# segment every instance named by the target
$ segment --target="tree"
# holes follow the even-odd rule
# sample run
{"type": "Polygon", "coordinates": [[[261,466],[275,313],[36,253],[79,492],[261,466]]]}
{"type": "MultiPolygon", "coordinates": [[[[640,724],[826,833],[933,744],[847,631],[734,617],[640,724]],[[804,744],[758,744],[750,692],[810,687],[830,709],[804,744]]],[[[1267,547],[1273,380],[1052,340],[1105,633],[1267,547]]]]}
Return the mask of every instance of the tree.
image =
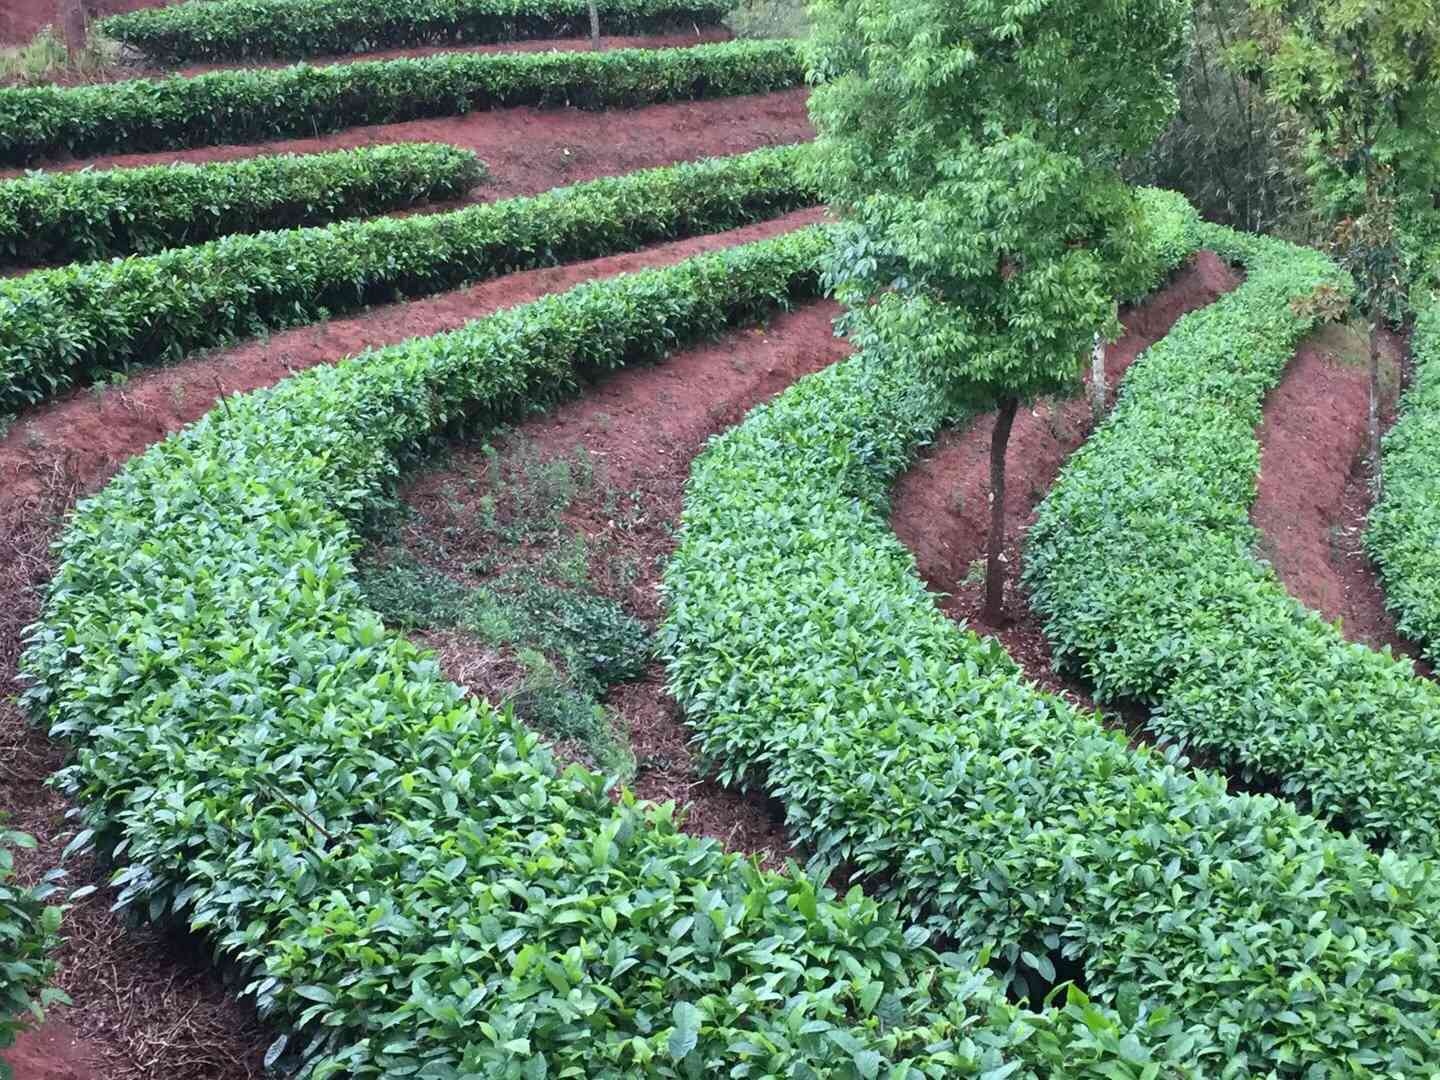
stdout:
{"type": "Polygon", "coordinates": [[[863,347],[904,349],[936,372],[955,397],[997,409],[991,445],[991,516],[986,581],[986,619],[996,623],[1003,617],[1004,465],[1011,425],[1021,401],[1076,390],[1096,334],[1109,339],[1119,331],[1114,301],[1144,277],[1146,224],[1131,190],[1120,179],[1118,165],[1153,140],[1175,108],[1174,73],[1182,56],[1188,0],[818,0],[809,57],[814,90],[810,110],[819,135],[815,170],[822,190],[846,221],[826,274],[840,299],[850,305],[849,329],[863,347]]]}
{"type": "Polygon", "coordinates": [[[1316,209],[1329,227],[1335,253],[1357,281],[1356,303],[1369,325],[1370,392],[1369,443],[1372,477],[1379,483],[1379,335],[1383,323],[1401,318],[1412,256],[1404,244],[1405,226],[1434,212],[1434,194],[1440,175],[1440,131],[1434,122],[1440,97],[1440,4],[1437,0],[1252,0],[1255,35],[1231,51],[1240,69],[1260,81],[1271,101],[1294,112],[1306,128],[1308,169],[1316,209]]]}
{"type": "Polygon", "coordinates": [[[601,49],[600,26],[597,0],[588,0],[588,8],[591,42],[592,49],[597,51],[601,49]]]}

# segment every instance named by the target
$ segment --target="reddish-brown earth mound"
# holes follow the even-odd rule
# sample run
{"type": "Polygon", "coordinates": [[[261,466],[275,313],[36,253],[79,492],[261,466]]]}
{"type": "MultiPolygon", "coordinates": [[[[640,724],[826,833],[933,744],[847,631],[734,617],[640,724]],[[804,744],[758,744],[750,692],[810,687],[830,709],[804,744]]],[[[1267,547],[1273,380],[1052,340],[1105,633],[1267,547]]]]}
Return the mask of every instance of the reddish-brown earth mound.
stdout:
{"type": "MultiPolygon", "coordinates": [[[[942,610],[981,633],[997,637],[1034,682],[1084,704],[1091,704],[1081,687],[1057,676],[1051,667],[1051,651],[1040,623],[1017,588],[1007,590],[1007,624],[998,627],[983,620],[983,578],[970,570],[985,555],[989,513],[989,449],[994,413],[980,417],[965,429],[944,432],[899,481],[892,494],[892,524],[899,538],[914,552],[920,574],[932,590],[949,594],[941,602],[942,610]]],[[[1007,576],[1012,585],[1020,570],[1024,533],[1066,459],[1083,443],[1091,428],[1089,403],[1080,396],[1066,400],[1046,400],[1018,412],[1008,447],[1005,515],[1007,576]]],[[[1137,355],[1165,335],[1181,315],[1210,303],[1239,283],[1238,274],[1211,252],[1200,252],[1160,291],[1122,315],[1126,334],[1107,350],[1106,375],[1112,391],[1137,355]]]]}
{"type": "MultiPolygon", "coordinates": [[[[1258,434],[1262,451],[1257,497],[1250,518],[1263,535],[1262,551],[1291,595],[1332,622],[1339,619],[1341,632],[1350,640],[1415,658],[1419,650],[1399,635],[1363,543],[1365,519],[1371,504],[1366,458],[1369,384],[1364,337],[1346,327],[1331,326],[1302,342],[1279,385],[1268,394],[1258,434]]],[[[1382,424],[1393,421],[1403,341],[1386,335],[1382,366],[1382,424]]],[[[1430,667],[1419,661],[1418,668],[1427,674],[1430,667]]]]}

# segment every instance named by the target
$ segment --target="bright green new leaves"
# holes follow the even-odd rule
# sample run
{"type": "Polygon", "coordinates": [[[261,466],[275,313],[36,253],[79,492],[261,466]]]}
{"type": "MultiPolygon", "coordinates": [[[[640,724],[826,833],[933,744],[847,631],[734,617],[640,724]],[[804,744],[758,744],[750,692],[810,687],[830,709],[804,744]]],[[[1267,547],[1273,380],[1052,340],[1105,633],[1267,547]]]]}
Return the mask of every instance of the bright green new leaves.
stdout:
{"type": "Polygon", "coordinates": [[[842,899],[798,876],[776,877],[677,830],[671,812],[609,799],[602,779],[575,767],[561,772],[529,731],[443,680],[435,664],[365,611],[350,571],[356,521],[381,501],[403,458],[455,419],[519,417],[624,364],[648,361],[819,288],[816,263],[828,240],[814,229],[666,268],[588,284],[441,335],[310,370],[269,390],[243,396],[129,463],[102,493],[78,507],[59,549],[61,562],[24,664],[39,684],[31,699],[76,748],[61,781],[83,804],[99,845],[120,855],[122,900],[148,914],[180,916],[242,971],[265,1019],[287,1033],[273,1049],[308,1078],[631,1077],[999,1077],[1152,1078],[1146,1059],[1183,1061],[1197,1042],[1162,1017],[1105,1013],[1079,996],[1041,1016],[1007,1006],[993,982],[937,956],[890,911],[854,890],[842,899]]]}
{"type": "MultiPolygon", "coordinates": [[[[98,23],[100,32],[165,63],[308,57],[408,46],[470,44],[585,35],[590,31],[586,0],[407,0],[402,5],[391,0],[206,0],[112,16],[98,23]]],[[[729,0],[601,0],[598,6],[605,34],[649,34],[718,24],[731,7],[729,0]]]]}
{"type": "Polygon", "coordinates": [[[343,223],[327,227],[231,237],[155,255],[41,271],[0,283],[0,414],[46,398],[103,373],[184,356],[191,351],[271,329],[300,325],[368,304],[430,293],[495,275],[631,250],[644,244],[732,228],[814,203],[816,193],[798,176],[802,147],[785,147],[643,171],[446,213],[343,223]]]}
{"type": "Polygon", "coordinates": [[[634,49],[599,52],[449,53],[417,58],[359,62],[318,67],[221,71],[195,76],[72,87],[0,88],[0,164],[19,165],[68,153],[79,157],[115,151],[135,152],[312,136],[345,128],[524,105],[599,109],[764,92],[800,85],[805,74],[794,44],[782,41],[740,41],[678,49],[634,49]]]}
{"type": "Polygon", "coordinates": [[[1432,302],[1417,318],[1412,339],[1414,362],[1413,384],[1402,399],[1400,417],[1384,440],[1382,496],[1368,517],[1367,545],[1384,582],[1387,606],[1396,614],[1399,631],[1420,643],[1431,662],[1440,664],[1440,305],[1432,302]]]}
{"type": "Polygon", "coordinates": [[[36,172],[19,179],[0,180],[0,262],[33,263],[105,258],[200,243],[223,235],[316,225],[462,196],[484,178],[484,165],[469,151],[441,144],[407,143],[309,155],[285,154],[199,165],[182,164],[98,171],[36,172]]]}
{"type": "MultiPolygon", "coordinates": [[[[28,1023],[43,1016],[43,1007],[66,1000],[63,993],[46,985],[55,972],[55,965],[48,955],[58,943],[57,932],[60,922],[60,909],[46,906],[46,900],[54,894],[59,871],[52,872],[38,887],[21,888],[13,880],[13,848],[35,846],[32,837],[0,827],[0,1053],[13,1044],[16,1034],[28,1023]]],[[[0,1059],[0,1077],[9,1077],[8,1066],[0,1059]]]]}
{"type": "Polygon", "coordinates": [[[1173,69],[1183,41],[1185,0],[903,0],[823,0],[815,6],[816,36],[807,56],[817,85],[810,108],[819,134],[817,162],[820,188],[850,223],[830,270],[841,298],[857,306],[880,295],[876,307],[858,307],[855,317],[887,340],[920,350],[957,390],[984,400],[1022,398],[1071,389],[1096,332],[1115,330],[1114,301],[1145,279],[1143,217],[1114,169],[1120,158],[1149,144],[1174,107],[1173,69]]]}
{"type": "MultiPolygon", "coordinates": [[[[903,350],[871,350],[798,384],[712,445],[696,465],[687,491],[682,542],[665,576],[669,614],[663,637],[672,684],[711,764],[784,802],[790,834],[814,848],[816,869],[846,866],[963,948],[988,947],[995,962],[1041,988],[1062,959],[1081,970],[1089,995],[1122,1011],[1158,1009],[1214,1035],[1219,1048],[1190,1047],[1181,1059],[1210,1077],[1426,1076],[1440,1057],[1440,886],[1433,864],[1372,852],[1274,798],[1229,795],[1221,777],[1180,767],[1174,756],[1131,747],[1097,719],[1029,686],[998,644],[959,629],[939,611],[887,523],[887,490],[914,450],[954,415],[945,380],[903,350]]],[[[1337,280],[1333,265],[1301,249],[1234,238],[1226,244],[1253,256],[1247,281],[1199,322],[1238,349],[1280,332],[1294,334],[1288,299],[1337,280]]],[[[1087,551],[1079,559],[1097,594],[1126,578],[1130,564],[1087,551]]],[[[1123,475],[1091,476],[1092,498],[1143,484],[1167,460],[1161,456],[1123,475]]],[[[1233,384],[1233,373],[1199,367],[1193,374],[1217,390],[1233,384]]],[[[1155,555],[1150,537],[1128,551],[1135,565],[1155,555]]],[[[1176,446],[1191,488],[1206,485],[1176,446]]]]}

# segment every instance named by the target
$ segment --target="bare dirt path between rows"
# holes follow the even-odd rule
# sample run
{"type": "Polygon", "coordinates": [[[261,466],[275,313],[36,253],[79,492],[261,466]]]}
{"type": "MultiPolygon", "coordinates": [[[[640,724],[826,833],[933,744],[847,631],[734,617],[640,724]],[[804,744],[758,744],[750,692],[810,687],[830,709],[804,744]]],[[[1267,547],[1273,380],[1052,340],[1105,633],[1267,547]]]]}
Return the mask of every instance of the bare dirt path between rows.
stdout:
{"type": "MultiPolygon", "coordinates": [[[[995,414],[985,415],[963,429],[943,432],[897,483],[892,493],[892,525],[902,542],[915,553],[919,573],[932,591],[949,594],[940,599],[941,609],[979,634],[997,637],[1032,682],[1085,708],[1095,707],[1084,686],[1053,671],[1051,649],[1042,624],[1016,583],[1021,567],[1025,533],[1033,522],[1035,508],[1049,491],[1066,460],[1087,438],[1092,427],[1089,402],[1081,396],[1065,400],[1046,400],[1017,413],[1009,442],[1005,506],[1008,623],[994,626],[983,619],[983,577],[971,574],[971,567],[985,556],[989,514],[989,449],[995,414]]],[[[1124,373],[1143,350],[1163,337],[1183,314],[1209,304],[1239,284],[1239,275],[1210,251],[1201,251],[1164,288],[1122,315],[1126,334],[1107,350],[1106,373],[1112,396],[1124,373]]]]}
{"type": "MultiPolygon", "coordinates": [[[[356,128],[318,137],[138,154],[117,154],[46,165],[51,169],[134,167],[179,162],[229,161],[276,153],[310,153],[405,142],[439,142],[473,150],[487,166],[489,178],[464,199],[432,204],[426,210],[444,210],[680,161],[735,154],[763,147],[810,140],[814,135],[806,111],[807,89],[798,88],[775,93],[662,104],[620,112],[594,112],[571,109],[517,108],[356,128]]],[[[23,175],[24,169],[0,170],[0,178],[23,175]]]]}
{"type": "MultiPolygon", "coordinates": [[[[216,397],[272,384],[290,373],[374,346],[454,328],[473,318],[594,278],[674,262],[699,252],[717,250],[801,227],[823,217],[818,208],[719,235],[696,238],[595,261],[513,275],[466,289],[297,330],[197,358],[180,365],[140,372],[123,388],[83,392],[26,415],[0,442],[0,814],[41,841],[35,852],[20,852],[19,873],[31,879],[59,861],[59,854],[76,828],[64,818],[69,804],[44,782],[65,760],[61,748],[28,724],[16,701],[23,627],[38,616],[40,591],[52,571],[48,549],[61,517],[80,496],[95,490],[127,459],[210,410],[216,397]]],[[[258,1077],[267,1036],[219,984],[204,961],[149,928],[129,929],[109,909],[110,891],[104,888],[67,912],[59,983],[76,1001],[7,1055],[20,1080],[233,1080],[258,1077]]],[[[70,865],[68,886],[105,882],[100,868],[87,859],[70,865]]],[[[684,369],[703,386],[696,369],[719,354],[701,354],[684,369]]],[[[811,335],[797,323],[791,341],[811,335]]]]}
{"type": "MultiPolygon", "coordinates": [[[[1398,633],[1377,574],[1364,545],[1366,517],[1373,502],[1366,461],[1369,382],[1362,337],[1342,326],[1331,326],[1303,341],[1280,382],[1267,396],[1258,434],[1262,451],[1257,498],[1250,517],[1263,536],[1262,551],[1291,595],[1332,622],[1339,620],[1341,633],[1349,640],[1414,660],[1419,673],[1430,675],[1430,667],[1419,659],[1419,648],[1398,633]]],[[[1382,365],[1382,428],[1387,429],[1394,419],[1404,341],[1387,334],[1382,365]]]]}
{"type": "MultiPolygon", "coordinates": [[[[473,445],[457,445],[444,465],[417,473],[404,487],[402,499],[417,512],[400,540],[410,554],[459,580],[474,580],[467,571],[495,538],[465,537],[464,529],[483,514],[489,475],[516,446],[542,460],[573,459],[580,450],[600,465],[604,491],[621,492],[639,517],[616,513],[601,490],[582,494],[565,513],[566,522],[587,539],[592,579],[603,592],[653,628],[663,616],[658,581],[674,547],[690,465],[710,437],[738,424],[748,410],[800,379],[846,356],[850,346],[833,336],[831,322],[840,309],[829,301],[810,303],[774,317],[766,326],[736,331],[712,343],[680,352],[664,363],[622,370],[551,413],[522,423],[500,447],[498,458],[473,445]],[[640,568],[634,576],[611,573],[620,564],[640,568]]],[[[793,855],[777,810],[768,800],[725,789],[700,771],[679,706],[665,691],[663,668],[655,663],[643,679],[612,688],[607,701],[617,712],[640,767],[631,787],[639,797],[684,807],[686,832],[715,838],[729,849],[754,854],[773,869],[793,855]]],[[[494,700],[500,696],[466,675],[495,668],[487,646],[461,632],[416,637],[421,644],[438,645],[442,665],[453,679],[494,700]]]]}

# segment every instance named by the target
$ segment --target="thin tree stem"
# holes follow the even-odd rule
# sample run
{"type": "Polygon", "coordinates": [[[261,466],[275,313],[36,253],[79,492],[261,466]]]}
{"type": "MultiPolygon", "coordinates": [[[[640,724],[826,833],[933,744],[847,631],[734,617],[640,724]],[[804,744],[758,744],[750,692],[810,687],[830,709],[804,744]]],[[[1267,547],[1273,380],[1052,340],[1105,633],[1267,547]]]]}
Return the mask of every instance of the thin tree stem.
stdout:
{"type": "Polygon", "coordinates": [[[1371,324],[1369,346],[1369,401],[1368,424],[1369,446],[1368,446],[1370,470],[1377,500],[1380,494],[1381,474],[1381,459],[1379,405],[1380,388],[1379,363],[1380,339],[1380,322],[1377,320],[1371,324]]]}
{"type": "Polygon", "coordinates": [[[988,545],[984,618],[992,626],[1000,624],[1004,616],[1004,569],[1002,559],[1005,537],[1005,464],[1008,442],[1018,406],[1018,398],[1010,397],[1001,401],[992,434],[990,460],[991,484],[991,516],[988,545]]]}

